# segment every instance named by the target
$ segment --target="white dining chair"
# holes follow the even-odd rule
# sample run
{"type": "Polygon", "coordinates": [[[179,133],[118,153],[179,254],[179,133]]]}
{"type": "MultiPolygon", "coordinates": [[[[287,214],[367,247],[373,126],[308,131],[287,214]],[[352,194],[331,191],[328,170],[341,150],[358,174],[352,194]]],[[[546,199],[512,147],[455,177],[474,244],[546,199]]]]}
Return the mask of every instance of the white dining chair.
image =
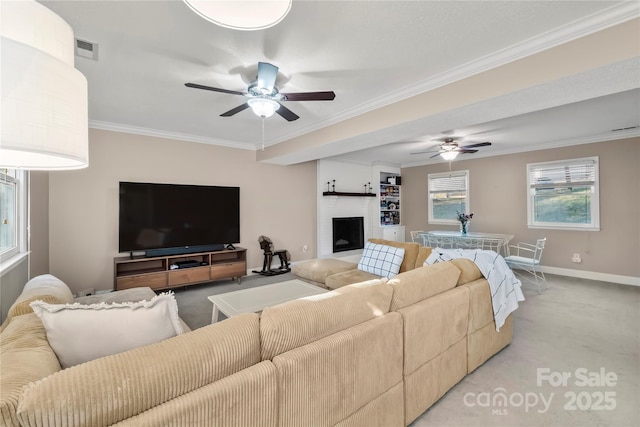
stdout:
{"type": "Polygon", "coordinates": [[[423,240],[421,236],[419,235],[422,233],[424,233],[424,230],[418,230],[414,231],[410,231],[412,242],[416,242],[422,244],[423,242],[423,240]]]}
{"type": "Polygon", "coordinates": [[[537,239],[536,244],[520,242],[516,245],[510,245],[510,255],[504,259],[512,269],[516,269],[515,273],[519,276],[535,283],[540,294],[541,290],[540,284],[544,284],[548,288],[545,276],[541,269],[541,258],[547,238],[537,239]],[[523,274],[522,272],[529,273],[532,277],[523,274]]]}

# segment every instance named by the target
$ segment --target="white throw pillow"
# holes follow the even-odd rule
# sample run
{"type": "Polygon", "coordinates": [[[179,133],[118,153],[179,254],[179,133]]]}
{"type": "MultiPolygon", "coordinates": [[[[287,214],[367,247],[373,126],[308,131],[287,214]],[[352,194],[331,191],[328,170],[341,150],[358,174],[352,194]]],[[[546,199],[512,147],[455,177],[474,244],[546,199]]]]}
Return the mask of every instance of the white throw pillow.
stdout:
{"type": "Polygon", "coordinates": [[[177,304],[173,293],[163,293],[147,301],[122,303],[82,305],[78,303],[70,304],[49,304],[39,300],[31,303],[33,310],[43,322],[49,344],[57,356],[62,367],[66,368],[95,359],[157,342],[184,333],[178,315],[177,304]]]}
{"type": "Polygon", "coordinates": [[[367,242],[365,246],[363,254],[358,265],[359,270],[387,278],[391,278],[398,273],[404,257],[405,249],[375,243],[367,242]]]}

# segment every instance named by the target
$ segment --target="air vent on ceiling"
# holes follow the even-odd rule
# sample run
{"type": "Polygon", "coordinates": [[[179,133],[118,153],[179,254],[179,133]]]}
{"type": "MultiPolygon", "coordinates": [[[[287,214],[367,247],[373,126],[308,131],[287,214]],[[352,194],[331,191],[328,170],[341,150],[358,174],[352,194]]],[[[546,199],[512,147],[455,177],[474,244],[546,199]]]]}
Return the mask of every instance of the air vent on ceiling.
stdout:
{"type": "Polygon", "coordinates": [[[613,132],[615,132],[627,130],[636,129],[640,127],[640,125],[636,125],[634,126],[627,127],[621,128],[619,128],[611,130],[613,132]]]}
{"type": "Polygon", "coordinates": [[[98,44],[83,40],[75,39],[75,52],[76,56],[78,56],[97,61],[98,59],[98,44]]]}

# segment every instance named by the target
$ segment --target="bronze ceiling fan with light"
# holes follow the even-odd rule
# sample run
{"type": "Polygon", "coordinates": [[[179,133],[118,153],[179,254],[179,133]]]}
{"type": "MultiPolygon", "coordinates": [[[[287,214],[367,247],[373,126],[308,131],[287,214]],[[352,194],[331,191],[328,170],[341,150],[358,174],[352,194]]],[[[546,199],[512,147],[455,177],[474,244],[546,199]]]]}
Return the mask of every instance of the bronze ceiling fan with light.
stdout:
{"type": "Polygon", "coordinates": [[[414,154],[437,153],[429,158],[433,158],[439,156],[446,160],[453,160],[460,154],[475,153],[479,150],[473,149],[475,148],[493,145],[490,142],[484,142],[476,143],[460,147],[456,139],[457,138],[447,137],[443,139],[444,142],[439,146],[439,150],[435,151],[434,150],[410,153],[414,154]]]}
{"type": "Polygon", "coordinates": [[[257,79],[248,86],[246,92],[225,89],[213,87],[192,83],[184,83],[187,87],[244,96],[249,99],[246,102],[228,111],[221,114],[222,117],[230,117],[250,107],[257,116],[264,118],[271,117],[274,113],[278,113],[282,117],[288,121],[292,121],[296,120],[300,117],[294,113],[283,105],[282,102],[289,101],[331,101],[336,97],[333,91],[291,93],[281,93],[275,84],[279,67],[269,63],[263,62],[259,62],[257,79]]]}

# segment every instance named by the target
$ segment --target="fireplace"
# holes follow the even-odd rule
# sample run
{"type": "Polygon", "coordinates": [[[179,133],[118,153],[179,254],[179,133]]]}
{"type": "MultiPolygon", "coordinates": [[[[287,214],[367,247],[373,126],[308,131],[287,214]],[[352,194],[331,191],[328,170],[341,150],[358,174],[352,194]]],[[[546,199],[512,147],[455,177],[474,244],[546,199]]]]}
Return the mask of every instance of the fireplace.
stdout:
{"type": "Polygon", "coordinates": [[[342,218],[333,218],[333,253],[365,248],[364,247],[364,217],[344,217],[342,218]]]}

